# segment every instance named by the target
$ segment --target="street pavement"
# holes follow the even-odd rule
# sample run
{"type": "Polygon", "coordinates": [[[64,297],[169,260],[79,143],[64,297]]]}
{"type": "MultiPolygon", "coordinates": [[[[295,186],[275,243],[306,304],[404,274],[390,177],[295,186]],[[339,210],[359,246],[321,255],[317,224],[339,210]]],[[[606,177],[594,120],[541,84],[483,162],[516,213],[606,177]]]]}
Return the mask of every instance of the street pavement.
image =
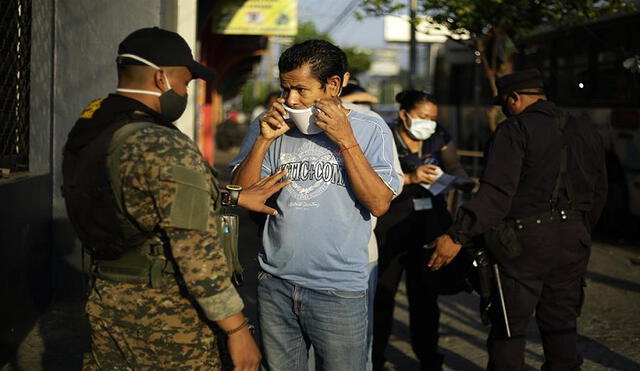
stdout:
{"type": "MultiPolygon", "coordinates": [[[[586,278],[587,282],[585,302],[579,324],[579,347],[584,357],[583,370],[640,370],[640,246],[616,246],[595,242],[586,278]]],[[[0,367],[0,371],[29,370],[80,370],[82,353],[88,351],[88,329],[81,302],[65,300],[55,303],[35,326],[20,348],[14,360],[9,364],[0,367]]],[[[444,370],[482,370],[486,364],[485,340],[488,328],[481,324],[477,310],[479,298],[472,294],[463,293],[457,295],[440,297],[439,302],[442,311],[440,347],[445,356],[444,370]]],[[[257,253],[260,245],[257,226],[243,209],[230,210],[240,215],[239,249],[241,262],[246,270],[244,283],[240,290],[245,300],[246,314],[255,322],[256,316],[257,253]]],[[[418,370],[418,363],[410,348],[408,322],[408,306],[405,289],[403,284],[397,294],[392,336],[386,353],[387,358],[397,370],[418,370]]],[[[533,319],[528,334],[526,353],[527,370],[539,369],[544,359],[541,343],[533,319]]],[[[223,154],[219,161],[224,164],[229,160],[230,154],[223,154]]],[[[219,168],[222,179],[229,178],[223,168],[219,168]]]]}
{"type": "MultiPolygon", "coordinates": [[[[579,346],[584,358],[583,370],[640,370],[640,262],[640,247],[618,247],[596,242],[592,248],[592,254],[586,279],[587,283],[584,307],[579,322],[579,346]]],[[[478,295],[462,293],[457,295],[440,297],[439,304],[442,312],[440,330],[440,346],[445,358],[444,370],[483,370],[487,361],[485,342],[488,328],[481,324],[478,312],[478,295]]],[[[392,335],[386,353],[387,359],[399,370],[419,370],[419,364],[411,349],[409,337],[409,313],[405,287],[403,282],[396,297],[392,335]]],[[[244,211],[238,210],[241,216],[240,259],[246,270],[245,285],[240,288],[247,305],[247,311],[252,320],[256,318],[255,303],[257,262],[256,256],[260,242],[257,236],[257,228],[244,211]]],[[[525,356],[528,370],[539,370],[544,360],[542,346],[535,322],[532,317],[525,356]]]]}

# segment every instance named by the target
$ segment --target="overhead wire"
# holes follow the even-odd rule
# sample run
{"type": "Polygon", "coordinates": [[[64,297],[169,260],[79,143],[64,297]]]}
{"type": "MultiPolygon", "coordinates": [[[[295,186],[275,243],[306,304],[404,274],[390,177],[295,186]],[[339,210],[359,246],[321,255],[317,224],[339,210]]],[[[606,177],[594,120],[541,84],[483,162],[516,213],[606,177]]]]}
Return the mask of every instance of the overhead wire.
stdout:
{"type": "Polygon", "coordinates": [[[359,4],[360,0],[352,0],[343,10],[342,12],[334,21],[325,31],[326,34],[330,34],[333,30],[335,28],[343,22],[352,13],[355,7],[359,4]]]}

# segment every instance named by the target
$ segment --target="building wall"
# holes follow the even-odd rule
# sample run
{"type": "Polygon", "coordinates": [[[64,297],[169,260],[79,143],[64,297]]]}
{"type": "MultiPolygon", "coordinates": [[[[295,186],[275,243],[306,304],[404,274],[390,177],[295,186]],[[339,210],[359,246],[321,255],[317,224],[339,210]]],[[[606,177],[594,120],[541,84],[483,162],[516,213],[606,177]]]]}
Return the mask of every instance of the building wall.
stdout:
{"type": "Polygon", "coordinates": [[[57,297],[66,296],[77,296],[83,287],[81,246],[76,238],[66,214],[64,202],[60,189],[62,182],[62,151],[68,133],[87,103],[115,91],[117,80],[115,61],[119,42],[131,32],[138,28],[156,26],[160,24],[163,2],[152,0],[127,1],[123,0],[97,0],[69,1],[55,0],[55,34],[54,47],[52,156],[53,182],[53,224],[54,280],[57,297]]]}
{"type": "Polygon", "coordinates": [[[29,152],[29,173],[12,174],[10,179],[0,179],[0,284],[0,327],[0,366],[12,357],[12,352],[33,325],[36,319],[48,305],[52,296],[52,242],[51,237],[52,191],[51,154],[53,47],[52,48],[53,0],[34,0],[32,4],[31,66],[29,152]]]}
{"type": "MultiPolygon", "coordinates": [[[[190,44],[195,48],[196,0],[179,1],[175,0],[81,0],[75,1],[53,0],[32,0],[32,27],[29,170],[27,174],[17,174],[8,179],[0,179],[0,304],[0,366],[5,363],[13,351],[53,299],[61,300],[82,298],[84,287],[82,272],[83,259],[80,245],[69,223],[60,189],[62,182],[61,168],[63,147],[68,133],[84,106],[93,99],[105,96],[115,90],[117,79],[115,61],[118,44],[126,35],[138,28],[156,26],[188,32],[190,26],[194,30],[189,37],[190,44]]],[[[193,133],[193,117],[182,122],[180,126],[193,133]]]]}

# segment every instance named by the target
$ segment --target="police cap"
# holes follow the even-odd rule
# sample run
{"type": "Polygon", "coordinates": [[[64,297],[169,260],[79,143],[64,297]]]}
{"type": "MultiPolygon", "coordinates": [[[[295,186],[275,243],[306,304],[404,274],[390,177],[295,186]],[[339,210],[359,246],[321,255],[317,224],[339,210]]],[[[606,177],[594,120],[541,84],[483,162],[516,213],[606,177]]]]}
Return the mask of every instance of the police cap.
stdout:
{"type": "Polygon", "coordinates": [[[143,28],[135,31],[128,35],[119,45],[117,63],[120,65],[144,65],[144,63],[131,57],[121,56],[124,54],[130,54],[144,59],[158,66],[183,66],[189,69],[192,74],[193,78],[200,78],[209,81],[215,77],[215,72],[211,69],[195,61],[190,48],[186,41],[177,33],[156,27],[151,28],[143,28]]]}
{"type": "Polygon", "coordinates": [[[539,70],[535,69],[526,70],[515,72],[501,77],[496,80],[496,85],[498,92],[497,96],[494,97],[493,102],[496,105],[502,105],[502,98],[512,92],[524,89],[543,89],[544,85],[542,76],[539,70]]]}

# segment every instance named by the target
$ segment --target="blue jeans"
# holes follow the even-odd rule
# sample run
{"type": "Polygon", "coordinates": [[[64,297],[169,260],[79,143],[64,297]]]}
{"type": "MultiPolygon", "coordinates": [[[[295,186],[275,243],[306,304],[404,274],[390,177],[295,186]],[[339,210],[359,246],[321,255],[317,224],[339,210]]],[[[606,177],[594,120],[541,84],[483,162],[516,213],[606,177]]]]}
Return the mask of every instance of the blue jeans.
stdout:
{"type": "Polygon", "coordinates": [[[347,371],[365,370],[367,358],[367,291],[350,292],[333,290],[319,291],[301,287],[262,271],[259,275],[258,290],[258,310],[262,342],[264,349],[264,363],[269,371],[295,371],[308,369],[308,352],[310,345],[314,346],[316,370],[347,371]]]}
{"type": "Polygon", "coordinates": [[[377,260],[373,262],[370,262],[368,268],[369,272],[368,291],[368,313],[367,317],[368,321],[367,332],[367,361],[366,370],[371,371],[373,367],[372,358],[373,327],[374,305],[374,299],[377,285],[378,277],[378,264],[377,260]]]}

